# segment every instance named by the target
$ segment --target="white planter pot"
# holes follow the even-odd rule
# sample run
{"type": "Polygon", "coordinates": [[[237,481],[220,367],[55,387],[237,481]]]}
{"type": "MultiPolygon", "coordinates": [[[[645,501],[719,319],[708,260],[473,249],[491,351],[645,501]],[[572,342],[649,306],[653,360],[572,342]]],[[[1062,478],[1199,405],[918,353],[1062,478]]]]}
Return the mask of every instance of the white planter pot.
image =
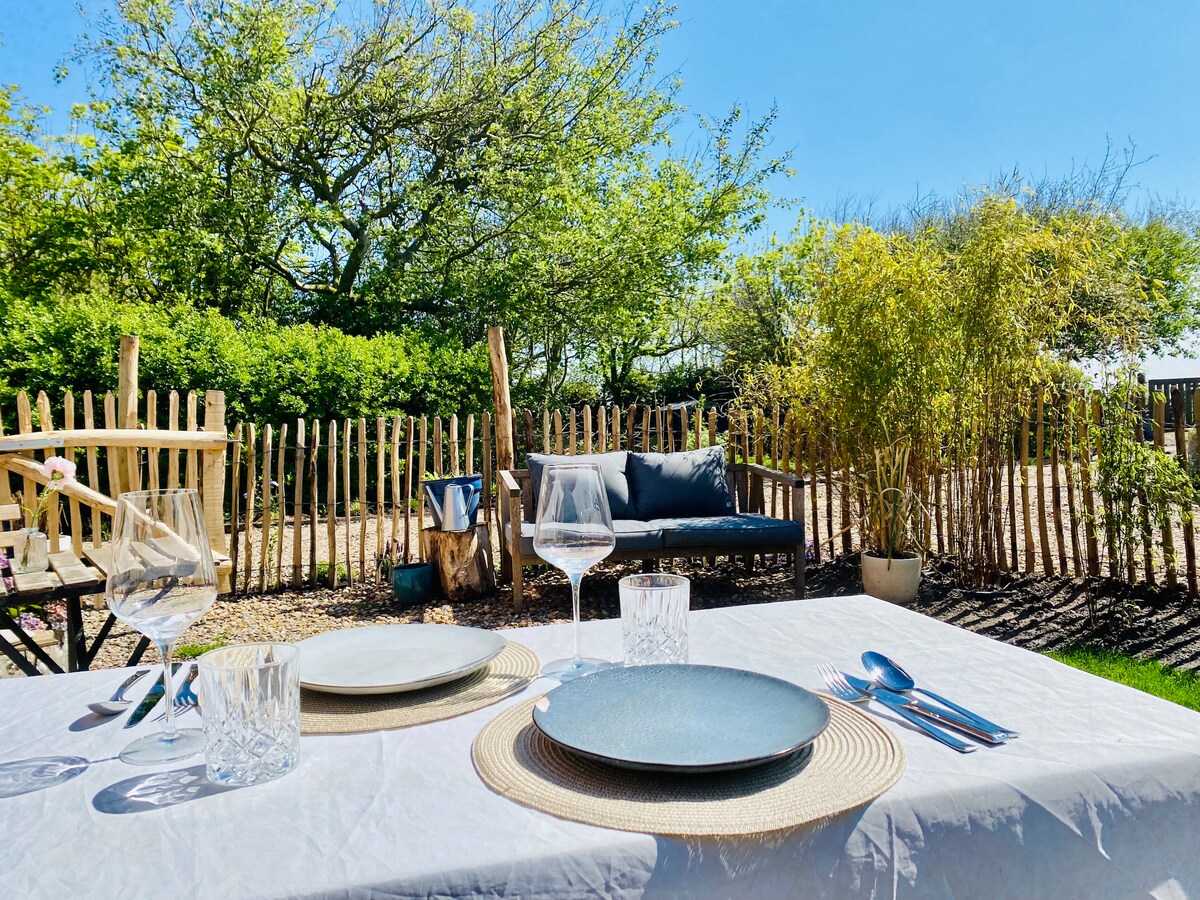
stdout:
{"type": "Polygon", "coordinates": [[[895,554],[890,560],[864,551],[861,555],[861,573],[864,593],[896,604],[905,605],[911,604],[917,598],[923,561],[919,555],[912,553],[895,554]]]}

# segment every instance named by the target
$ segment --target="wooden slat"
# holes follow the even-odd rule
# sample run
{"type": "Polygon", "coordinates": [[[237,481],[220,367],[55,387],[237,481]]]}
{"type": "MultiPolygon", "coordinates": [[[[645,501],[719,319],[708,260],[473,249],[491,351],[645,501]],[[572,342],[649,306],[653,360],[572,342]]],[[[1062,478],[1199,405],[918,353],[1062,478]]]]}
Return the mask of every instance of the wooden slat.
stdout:
{"type": "MultiPolygon", "coordinates": [[[[402,437],[402,419],[400,415],[395,415],[392,421],[390,449],[391,487],[391,562],[394,566],[401,561],[400,557],[403,540],[399,535],[401,508],[401,480],[400,449],[402,437]]],[[[407,563],[407,558],[402,561],[407,563]]]]}
{"type": "Polygon", "coordinates": [[[318,460],[321,443],[321,424],[319,418],[314,418],[311,431],[311,449],[308,455],[309,500],[310,507],[308,528],[309,534],[309,546],[308,551],[309,567],[308,578],[312,584],[318,583],[318,531],[319,505],[318,460]]]}
{"type": "MultiPolygon", "coordinates": [[[[197,396],[195,391],[189,391],[186,396],[186,429],[194,440],[198,428],[197,407],[197,396]]],[[[197,490],[199,481],[198,470],[198,459],[197,450],[189,447],[186,451],[186,487],[197,490]]]]}
{"type": "Polygon", "coordinates": [[[298,587],[303,581],[303,545],[304,491],[304,483],[307,475],[306,462],[306,424],[304,418],[298,418],[296,428],[294,459],[294,476],[295,480],[293,496],[291,584],[298,587]]]}
{"type": "Polygon", "coordinates": [[[605,407],[602,405],[597,408],[597,452],[604,452],[607,444],[607,415],[605,407]]]}
{"type": "MultiPolygon", "coordinates": [[[[1166,514],[1160,519],[1161,539],[1162,545],[1167,587],[1172,590],[1176,589],[1178,584],[1173,531],[1170,515],[1166,514]]],[[[1153,418],[1154,444],[1161,451],[1165,452],[1165,399],[1160,395],[1156,395],[1153,404],[1153,418]]]]}
{"type": "MultiPolygon", "coordinates": [[[[169,445],[160,445],[169,447],[167,471],[167,486],[173,488],[181,487],[179,450],[169,445]]],[[[169,395],[168,419],[167,430],[173,432],[178,430],[179,420],[180,404],[178,391],[172,390],[169,395]]]]}
{"type": "Polygon", "coordinates": [[[261,490],[261,519],[258,567],[259,590],[266,591],[269,585],[269,575],[268,566],[271,534],[273,519],[271,478],[273,446],[273,430],[271,424],[266,424],[263,429],[262,435],[261,490]]]}
{"type": "Polygon", "coordinates": [[[1021,498],[1023,517],[1024,547],[1024,570],[1031,573],[1035,572],[1033,525],[1029,483],[1029,449],[1030,427],[1029,413],[1027,409],[1022,411],[1022,418],[1020,430],[1020,460],[1021,482],[1021,498]]]}
{"type": "Polygon", "coordinates": [[[248,593],[253,569],[252,542],[254,522],[255,497],[257,489],[256,447],[257,439],[255,426],[252,422],[246,428],[246,444],[245,525],[243,555],[244,562],[243,591],[248,593]]]}
{"type": "MultiPolygon", "coordinates": [[[[472,413],[467,415],[466,424],[465,449],[465,462],[464,469],[466,474],[476,474],[475,457],[474,453],[475,431],[475,415],[472,413]]],[[[572,441],[575,437],[572,433],[572,441]]]]}
{"type": "MultiPolygon", "coordinates": [[[[27,393],[19,390],[17,397],[18,429],[19,435],[29,435],[33,432],[32,411],[27,393]]],[[[32,512],[37,503],[37,489],[36,484],[29,476],[22,479],[21,503],[28,511],[26,515],[26,525],[31,527],[34,523],[28,521],[28,517],[32,512]]],[[[26,456],[33,456],[30,452],[26,456]]]]}
{"type": "MultiPolygon", "coordinates": [[[[10,480],[7,472],[0,472],[0,504],[7,504],[11,502],[13,498],[11,490],[10,480]]],[[[0,438],[4,437],[3,416],[0,414],[0,438]]],[[[2,585],[2,579],[0,579],[0,585],[2,585]]],[[[1,592],[0,596],[4,596],[1,592]]]]}
{"type": "Polygon", "coordinates": [[[461,473],[459,462],[459,425],[457,413],[451,415],[449,422],[450,464],[450,473],[452,477],[458,477],[461,473]]]}
{"type": "Polygon", "coordinates": [[[1088,422],[1090,418],[1090,404],[1086,398],[1081,398],[1078,407],[1078,450],[1079,454],[1081,489],[1083,501],[1086,544],[1087,573],[1091,576],[1099,576],[1099,552],[1095,526],[1096,520],[1096,510],[1091,478],[1091,454],[1088,422]]]}
{"type": "Polygon", "coordinates": [[[60,586],[58,579],[51,571],[32,573],[13,573],[14,590],[15,594],[41,594],[53,591],[60,586]]]}
{"type": "Polygon", "coordinates": [[[278,505],[278,522],[274,550],[274,571],[271,582],[280,588],[286,583],[283,573],[284,533],[287,520],[287,494],[285,480],[285,466],[288,432],[288,423],[283,423],[280,428],[276,461],[275,493],[278,505]]]}
{"type": "Polygon", "coordinates": [[[368,495],[367,484],[367,445],[366,422],[365,418],[360,417],[357,422],[357,436],[359,520],[359,583],[365,583],[367,578],[366,565],[366,547],[368,511],[367,502],[368,495]]]}
{"type": "MultiPolygon", "coordinates": [[[[242,438],[244,427],[242,423],[238,423],[234,429],[231,450],[229,454],[231,470],[230,537],[231,572],[230,576],[232,588],[236,592],[240,567],[244,561],[241,553],[240,538],[242,525],[241,516],[241,476],[243,456],[242,438]]],[[[168,486],[175,487],[174,482],[168,478],[168,486]]],[[[173,451],[168,458],[177,456],[173,451]]]]}
{"type": "Polygon", "coordinates": [[[192,452],[218,448],[228,437],[214,432],[172,432],[159,429],[152,433],[145,429],[126,430],[105,428],[98,429],[86,428],[71,431],[51,430],[38,434],[0,436],[0,453],[51,450],[66,448],[68,439],[73,447],[92,447],[139,448],[144,447],[188,449],[192,452]]]}
{"type": "Polygon", "coordinates": [[[101,544],[101,545],[90,547],[85,547],[84,552],[84,557],[102,574],[106,576],[112,569],[112,557],[113,553],[111,544],[101,544]]]}
{"type": "MultiPolygon", "coordinates": [[[[160,489],[160,450],[157,444],[149,443],[146,455],[147,475],[147,485],[149,490],[155,491],[160,489]]],[[[156,392],[152,389],[146,391],[146,428],[144,432],[148,441],[153,441],[157,428],[157,399],[156,392]]],[[[223,440],[227,437],[222,435],[223,440]]]]}
{"type": "MultiPolygon", "coordinates": [[[[404,531],[403,542],[404,548],[403,555],[405,564],[412,562],[411,531],[412,495],[414,484],[413,462],[414,458],[415,424],[415,417],[409,416],[406,422],[406,454],[404,468],[405,487],[404,492],[404,531]]],[[[418,529],[423,524],[419,518],[418,529]]]]}
{"type": "Polygon", "coordinates": [[[611,449],[614,453],[621,449],[621,415],[619,406],[615,404],[612,406],[610,423],[611,431],[611,449]]]}
{"type": "Polygon", "coordinates": [[[555,410],[553,414],[554,440],[554,447],[555,453],[560,455],[564,453],[563,417],[560,410],[555,410]]]}
{"type": "Polygon", "coordinates": [[[1055,397],[1050,411],[1052,436],[1050,446],[1051,490],[1055,535],[1058,551],[1059,571],[1065,575],[1068,570],[1065,533],[1063,519],[1062,488],[1060,478],[1060,455],[1059,446],[1062,434],[1060,425],[1059,402],[1055,397]]]}
{"type": "Polygon", "coordinates": [[[650,451],[651,441],[651,410],[648,406],[643,408],[643,414],[641,452],[646,453],[650,451]]]}
{"type": "MultiPolygon", "coordinates": [[[[425,499],[424,492],[420,486],[420,482],[426,479],[428,471],[426,463],[427,455],[427,418],[422,415],[420,425],[420,434],[418,448],[418,456],[415,463],[416,469],[416,477],[410,485],[410,489],[416,489],[417,509],[417,530],[423,529],[425,522],[425,499]]],[[[417,545],[419,561],[424,561],[424,544],[418,540],[417,545]]],[[[408,496],[412,496],[411,492],[408,496]]]]}
{"type": "Polygon", "coordinates": [[[592,410],[590,404],[585,404],[582,411],[583,419],[583,439],[582,454],[591,454],[593,443],[593,421],[592,410]]]}
{"type": "MultiPolygon", "coordinates": [[[[81,503],[75,498],[70,498],[69,505],[72,550],[78,558],[82,553],[84,528],[81,503]]],[[[75,403],[73,393],[69,390],[64,393],[64,429],[69,432],[75,429],[75,403]]],[[[71,461],[76,463],[76,454],[74,446],[66,445],[64,449],[64,457],[71,461]]],[[[7,475],[3,475],[2,481],[7,482],[7,475]]]]}
{"type": "Polygon", "coordinates": [[[635,439],[635,431],[637,416],[637,408],[636,404],[631,404],[626,411],[626,438],[625,445],[627,449],[632,451],[636,448],[635,439]]]}
{"type": "MultiPolygon", "coordinates": [[[[86,448],[85,454],[89,486],[98,491],[100,490],[99,470],[97,448],[92,446],[86,448]]],[[[97,508],[90,508],[91,547],[98,548],[102,545],[102,536],[100,512],[97,508]]],[[[91,390],[84,392],[83,402],[84,422],[86,428],[91,429],[94,424],[94,405],[91,390]]]]}
{"type": "MultiPolygon", "coordinates": [[[[1172,402],[1176,450],[1176,456],[1184,473],[1189,472],[1186,426],[1186,413],[1182,391],[1176,389],[1172,395],[1172,402]]],[[[1185,570],[1189,596],[1193,598],[1197,597],[1197,571],[1194,524],[1191,516],[1185,516],[1182,523],[1185,560],[1185,570]]]]}
{"type": "MultiPolygon", "coordinates": [[[[376,559],[382,559],[385,552],[384,523],[387,504],[385,463],[386,437],[386,429],[385,420],[381,417],[376,417],[376,467],[375,506],[376,542],[375,549],[376,559]]],[[[381,567],[377,565],[374,572],[377,582],[381,577],[381,567]]]]}
{"type": "Polygon", "coordinates": [[[18,523],[23,515],[22,511],[19,505],[14,503],[8,503],[4,504],[0,504],[0,522],[18,523]]]}
{"type": "Polygon", "coordinates": [[[352,422],[349,418],[343,420],[342,433],[343,437],[342,446],[342,486],[343,506],[343,519],[345,539],[345,551],[347,583],[354,584],[354,575],[352,557],[351,510],[351,493],[352,487],[351,472],[352,422]]]}
{"type": "Polygon", "coordinates": [[[578,426],[577,419],[577,411],[573,406],[569,411],[568,434],[568,453],[573,456],[578,454],[579,443],[577,430],[578,426]]]}
{"type": "Polygon", "coordinates": [[[85,566],[78,556],[71,552],[50,553],[48,557],[51,568],[65,587],[83,587],[100,584],[95,570],[85,566]]]}
{"type": "Polygon", "coordinates": [[[492,431],[490,414],[486,409],[481,415],[482,445],[483,507],[485,522],[489,527],[489,537],[492,513],[492,483],[493,477],[491,439],[492,431]]]}
{"type": "Polygon", "coordinates": [[[1043,572],[1053,577],[1055,570],[1048,534],[1046,507],[1044,467],[1044,392],[1039,390],[1036,399],[1036,455],[1035,464],[1038,531],[1043,572]]]}
{"type": "Polygon", "coordinates": [[[330,420],[328,428],[328,436],[326,444],[327,452],[326,512],[327,528],[328,579],[330,587],[337,587],[338,582],[337,565],[338,567],[337,536],[337,435],[338,428],[336,420],[330,420]]]}
{"type": "Polygon", "coordinates": [[[543,452],[547,454],[551,452],[551,419],[549,409],[544,409],[542,417],[543,452]]]}

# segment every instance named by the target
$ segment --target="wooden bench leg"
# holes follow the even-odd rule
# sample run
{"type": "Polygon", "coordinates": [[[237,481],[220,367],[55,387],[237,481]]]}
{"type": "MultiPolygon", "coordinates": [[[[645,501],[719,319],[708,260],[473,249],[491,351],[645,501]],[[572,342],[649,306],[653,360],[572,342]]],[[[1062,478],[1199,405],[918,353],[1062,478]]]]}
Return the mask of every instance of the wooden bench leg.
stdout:
{"type": "Polygon", "coordinates": [[[515,612],[521,612],[523,605],[523,571],[518,557],[514,556],[511,561],[513,604],[515,612]]]}

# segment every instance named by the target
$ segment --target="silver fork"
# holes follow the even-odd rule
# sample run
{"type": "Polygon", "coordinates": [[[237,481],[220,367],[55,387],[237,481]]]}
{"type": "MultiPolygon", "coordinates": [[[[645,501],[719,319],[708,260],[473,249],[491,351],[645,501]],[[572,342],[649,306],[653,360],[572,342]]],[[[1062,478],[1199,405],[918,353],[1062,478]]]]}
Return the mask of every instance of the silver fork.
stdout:
{"type": "MultiPolygon", "coordinates": [[[[172,710],[175,715],[180,715],[194,709],[199,709],[199,698],[191,686],[198,674],[198,667],[193,664],[188,674],[178,689],[172,704],[172,710]]],[[[155,722],[165,719],[165,712],[156,717],[155,722]]]]}
{"type": "Polygon", "coordinates": [[[818,670],[828,690],[837,698],[852,703],[875,700],[919,728],[938,741],[962,753],[976,752],[978,747],[960,740],[945,732],[899,704],[892,703],[877,696],[873,696],[852,686],[835,667],[825,664],[818,666],[818,670]]]}

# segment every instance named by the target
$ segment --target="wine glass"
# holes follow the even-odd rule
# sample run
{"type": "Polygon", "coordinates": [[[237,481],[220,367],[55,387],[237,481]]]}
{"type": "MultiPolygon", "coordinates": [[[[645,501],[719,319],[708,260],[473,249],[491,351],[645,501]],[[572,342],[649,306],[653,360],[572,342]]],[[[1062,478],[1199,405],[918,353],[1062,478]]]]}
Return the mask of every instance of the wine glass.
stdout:
{"type": "Polygon", "coordinates": [[[565,573],[571,585],[574,626],[574,657],[546,663],[541,674],[565,681],[609,667],[608,661],[582,657],[580,642],[580,583],[585,572],[610,554],[615,546],[615,537],[605,488],[598,467],[588,464],[548,465],[542,476],[533,547],[539,557],[565,573]]]}
{"type": "Polygon", "coordinates": [[[150,638],[157,646],[163,661],[165,720],[162,733],[137,739],[120,753],[121,760],[135,765],[153,765],[185,759],[202,751],[204,744],[201,729],[177,730],[173,719],[172,660],[174,646],[181,633],[213,605],[217,592],[215,567],[197,492],[191,489],[127,492],[119,495],[113,525],[112,558],[105,594],[110,610],[118,619],[150,638]]]}

